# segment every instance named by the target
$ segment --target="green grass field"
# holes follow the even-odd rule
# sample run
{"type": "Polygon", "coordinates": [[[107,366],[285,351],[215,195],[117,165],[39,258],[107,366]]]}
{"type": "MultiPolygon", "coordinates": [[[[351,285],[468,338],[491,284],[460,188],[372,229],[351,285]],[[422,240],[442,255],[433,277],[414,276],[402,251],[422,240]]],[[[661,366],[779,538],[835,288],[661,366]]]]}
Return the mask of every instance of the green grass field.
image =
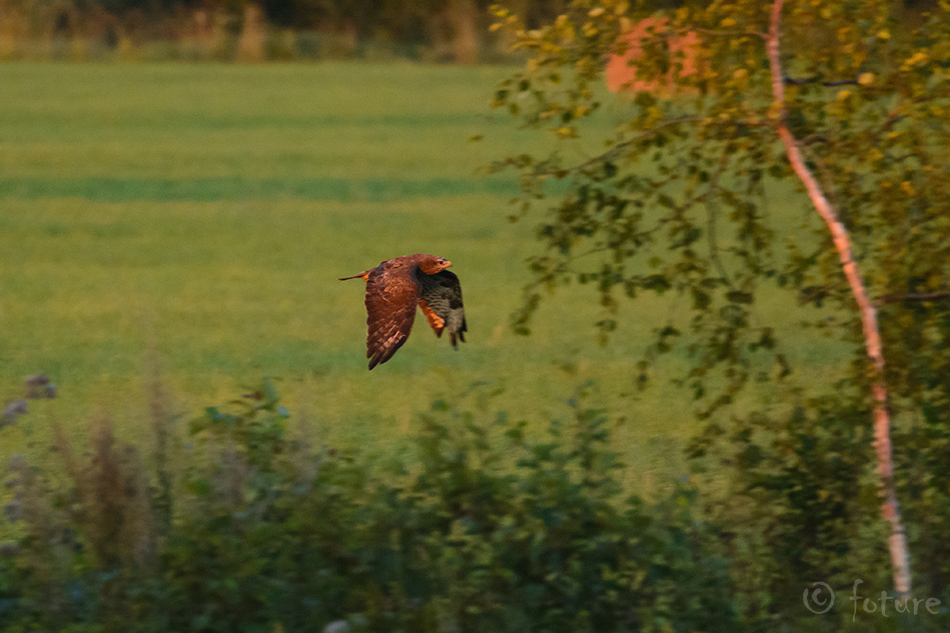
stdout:
{"type": "MultiPolygon", "coordinates": [[[[415,415],[437,398],[452,399],[482,381],[484,393],[499,392],[486,407],[534,422],[570,415],[564,402],[584,381],[594,381],[590,404],[607,408],[616,425],[616,445],[636,473],[634,486],[677,474],[682,466],[675,447],[695,429],[687,397],[663,383],[639,396],[633,387],[635,366],[650,330],[677,306],[648,298],[637,303],[607,347],[598,347],[592,323],[599,317],[595,296],[568,287],[542,306],[532,337],[516,337],[507,326],[528,275],[522,261],[534,248],[531,222],[510,224],[508,200],[518,192],[514,173],[488,176],[479,169],[493,159],[537,147],[537,140],[488,107],[493,87],[508,69],[399,65],[335,64],[261,66],[0,64],[0,82],[7,88],[0,107],[0,397],[16,398],[23,376],[45,371],[59,386],[59,398],[35,403],[17,427],[2,429],[2,457],[42,445],[52,419],[68,425],[79,438],[94,415],[113,415],[127,438],[146,442],[141,423],[150,350],[155,352],[176,411],[186,420],[212,404],[222,403],[265,375],[276,377],[290,411],[309,419],[321,443],[383,456],[413,432],[415,415]],[[463,285],[470,333],[456,353],[418,320],[414,334],[391,362],[367,373],[362,281],[337,282],[392,256],[428,251],[451,259],[463,285]]],[[[819,342],[799,351],[823,360],[819,342]]]]}

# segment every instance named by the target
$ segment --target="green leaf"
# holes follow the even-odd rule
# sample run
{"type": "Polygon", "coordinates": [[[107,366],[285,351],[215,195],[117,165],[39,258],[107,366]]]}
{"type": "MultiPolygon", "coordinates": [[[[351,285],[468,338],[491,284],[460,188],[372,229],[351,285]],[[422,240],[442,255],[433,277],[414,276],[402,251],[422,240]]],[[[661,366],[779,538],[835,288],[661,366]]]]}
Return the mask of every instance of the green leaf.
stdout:
{"type": "Polygon", "coordinates": [[[693,298],[693,309],[700,311],[703,311],[708,309],[711,303],[711,298],[709,294],[694,286],[691,290],[693,298]]]}
{"type": "Polygon", "coordinates": [[[735,290],[727,292],[726,296],[729,301],[733,303],[744,304],[752,304],[754,300],[754,295],[751,293],[735,290]]]}

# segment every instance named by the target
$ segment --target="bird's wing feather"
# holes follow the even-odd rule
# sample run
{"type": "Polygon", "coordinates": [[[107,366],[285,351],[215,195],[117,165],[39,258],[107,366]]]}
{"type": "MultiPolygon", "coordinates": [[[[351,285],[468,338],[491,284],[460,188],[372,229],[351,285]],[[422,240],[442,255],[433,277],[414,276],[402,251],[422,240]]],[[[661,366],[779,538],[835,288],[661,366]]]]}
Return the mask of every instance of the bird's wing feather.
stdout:
{"type": "Polygon", "coordinates": [[[464,342],[464,334],[467,330],[467,325],[465,317],[460,284],[457,275],[447,270],[443,270],[435,274],[431,275],[420,274],[421,293],[419,299],[419,305],[439,338],[445,328],[449,331],[452,346],[457,346],[457,339],[464,342]]]}
{"type": "Polygon", "coordinates": [[[368,330],[367,345],[367,354],[370,369],[389,360],[398,349],[404,344],[410,333],[413,323],[421,289],[419,284],[406,268],[389,268],[382,266],[368,275],[365,300],[368,330]]]}

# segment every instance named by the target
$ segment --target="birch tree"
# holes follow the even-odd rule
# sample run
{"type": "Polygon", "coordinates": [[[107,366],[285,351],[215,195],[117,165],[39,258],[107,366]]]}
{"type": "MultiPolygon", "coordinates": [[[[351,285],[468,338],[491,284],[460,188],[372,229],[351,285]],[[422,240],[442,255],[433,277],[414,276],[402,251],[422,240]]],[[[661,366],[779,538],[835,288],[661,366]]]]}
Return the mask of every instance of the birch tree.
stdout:
{"type": "Polygon", "coordinates": [[[511,156],[495,166],[520,170],[524,192],[516,217],[536,217],[542,250],[528,261],[534,276],[513,325],[524,333],[547,290],[571,280],[591,286],[604,309],[597,326],[606,338],[645,292],[688,299],[690,316],[685,327],[674,320],[656,325],[656,339],[638,365],[644,382],[657,355],[683,345],[692,362],[681,382],[693,391],[699,417],[710,420],[723,413],[761,372],[755,355],[769,354],[773,365],[769,380],[779,381],[794,372],[808,383],[808,367],[789,360],[776,325],[755,320],[756,304],[767,291],[792,292],[800,304],[817,306],[810,332],[829,334],[854,347],[854,360],[835,384],[835,398],[853,392],[866,408],[873,431],[880,513],[888,528],[894,592],[903,597],[911,594],[911,558],[895,485],[891,442],[895,416],[937,426],[950,424],[950,365],[947,352],[950,334],[950,2],[938,2],[929,13],[908,15],[894,2],[757,1],[714,2],[651,15],[646,3],[574,1],[554,22],[540,29],[522,29],[517,15],[496,7],[497,27],[512,31],[528,63],[499,87],[494,101],[530,126],[559,140],[552,154],[511,156]],[[594,151],[587,124],[602,105],[604,63],[626,58],[630,71],[628,113],[594,151]],[[815,219],[793,236],[770,215],[776,191],[786,192],[815,219]],[[565,182],[553,201],[548,182],[565,182]],[[579,138],[589,155],[576,157],[579,138]],[[694,51],[684,51],[683,41],[697,42],[694,51]]]}

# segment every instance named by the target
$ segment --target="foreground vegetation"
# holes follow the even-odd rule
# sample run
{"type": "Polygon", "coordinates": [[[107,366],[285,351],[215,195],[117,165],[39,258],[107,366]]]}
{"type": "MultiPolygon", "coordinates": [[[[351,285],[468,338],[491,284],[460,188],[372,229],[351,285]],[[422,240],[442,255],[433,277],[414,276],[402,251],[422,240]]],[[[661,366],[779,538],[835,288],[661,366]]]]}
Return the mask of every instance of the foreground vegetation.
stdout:
{"type": "MultiPolygon", "coordinates": [[[[863,438],[853,416],[828,425],[808,422],[780,433],[786,452],[778,463],[751,433],[739,438],[736,497],[715,510],[685,483],[654,502],[625,492],[626,465],[612,446],[605,413],[586,407],[589,394],[579,391],[563,417],[534,432],[491,408],[491,394],[479,389],[450,401],[438,400],[416,417],[415,461],[372,469],[359,453],[316,447],[306,429],[288,430],[293,416],[268,378],[227,404],[210,407],[176,432],[164,385],[153,375],[149,411],[139,422],[153,443],[151,451],[119,440],[108,417],[99,417],[84,453],[56,426],[56,460],[68,477],[56,484],[47,471],[21,456],[11,461],[9,483],[14,495],[4,510],[22,534],[0,555],[0,624],[4,630],[133,631],[737,631],[776,630],[939,631],[948,623],[944,560],[927,569],[929,600],[880,608],[889,574],[878,530],[854,531],[875,513],[876,501],[860,461],[834,459],[863,438]]],[[[926,534],[927,522],[911,503],[909,515],[926,534]]]]}
{"type": "Polygon", "coordinates": [[[546,442],[531,440],[520,425],[491,421],[442,401],[420,417],[419,460],[414,473],[392,472],[377,478],[351,453],[315,449],[306,436],[287,433],[288,410],[280,404],[272,383],[266,379],[256,391],[223,408],[211,407],[190,425],[190,454],[171,461],[172,434],[159,384],[153,387],[151,428],[161,440],[151,456],[116,440],[108,419],[100,419],[91,439],[92,456],[83,457],[59,434],[56,446],[70,476],[70,486],[51,488],[43,475],[20,457],[13,464],[15,498],[6,511],[25,526],[25,536],[4,558],[0,573],[3,630],[320,631],[330,623],[348,622],[351,630],[393,631],[664,630],[668,625],[693,630],[712,617],[719,631],[738,620],[727,591],[728,573],[709,527],[692,522],[686,491],[653,508],[636,499],[615,502],[620,489],[603,417],[575,403],[573,419],[553,426],[546,442]]]}

